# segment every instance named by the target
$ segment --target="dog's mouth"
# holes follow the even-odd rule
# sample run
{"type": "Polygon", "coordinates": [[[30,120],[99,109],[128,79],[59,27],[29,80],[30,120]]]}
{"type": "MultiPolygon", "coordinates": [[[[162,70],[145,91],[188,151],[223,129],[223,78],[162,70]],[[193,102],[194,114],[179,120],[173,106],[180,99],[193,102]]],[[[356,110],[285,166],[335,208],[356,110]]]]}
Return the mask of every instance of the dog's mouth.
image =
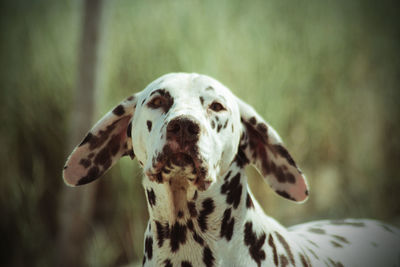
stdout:
{"type": "Polygon", "coordinates": [[[189,182],[194,184],[199,190],[206,190],[209,186],[211,182],[206,179],[208,170],[204,165],[204,160],[199,155],[195,147],[187,151],[175,151],[168,145],[166,145],[153,161],[152,168],[146,174],[150,180],[162,183],[178,176],[186,178],[189,182]]]}

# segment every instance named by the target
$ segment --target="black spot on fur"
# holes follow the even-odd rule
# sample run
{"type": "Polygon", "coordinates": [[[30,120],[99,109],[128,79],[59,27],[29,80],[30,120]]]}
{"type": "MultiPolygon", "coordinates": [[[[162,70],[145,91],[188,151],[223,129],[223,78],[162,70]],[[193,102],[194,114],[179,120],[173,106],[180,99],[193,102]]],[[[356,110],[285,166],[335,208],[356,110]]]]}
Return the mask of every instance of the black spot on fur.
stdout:
{"type": "Polygon", "coordinates": [[[90,168],[87,175],[81,178],[76,185],[81,185],[89,183],[98,178],[101,174],[100,170],[99,169],[97,166],[94,166],[90,168]]]}
{"type": "Polygon", "coordinates": [[[190,218],[187,222],[187,226],[190,231],[194,231],[194,227],[193,223],[191,219],[190,218]]]}
{"type": "Polygon", "coordinates": [[[237,208],[240,202],[242,190],[242,186],[240,182],[240,173],[238,173],[229,181],[225,181],[225,182],[221,187],[221,193],[227,195],[226,200],[227,204],[232,204],[235,209],[237,208]]]}
{"type": "Polygon", "coordinates": [[[147,195],[150,206],[153,207],[156,203],[156,196],[152,187],[149,191],[147,188],[146,192],[147,190],[147,195]]]}
{"type": "Polygon", "coordinates": [[[93,150],[102,146],[108,139],[110,135],[117,125],[117,124],[122,123],[123,125],[126,121],[127,125],[130,118],[130,117],[126,116],[116,120],[111,124],[107,126],[105,130],[99,130],[98,134],[96,136],[89,133],[88,134],[82,142],[81,145],[82,145],[87,142],[89,143],[89,150],[93,150]]]}
{"type": "Polygon", "coordinates": [[[134,96],[129,96],[126,100],[128,101],[132,101],[134,98],[134,96]]]}
{"type": "Polygon", "coordinates": [[[233,233],[234,223],[234,219],[235,218],[231,217],[231,208],[227,209],[226,209],[224,213],[220,231],[220,237],[223,238],[225,237],[227,241],[230,241],[232,237],[233,233]]]}
{"type": "Polygon", "coordinates": [[[147,120],[146,124],[147,124],[148,131],[150,132],[152,128],[152,122],[148,120],[147,120]]]}
{"type": "Polygon", "coordinates": [[[208,215],[209,215],[214,211],[215,207],[214,201],[210,198],[206,198],[202,203],[202,209],[197,220],[200,228],[203,232],[207,230],[207,221],[208,215]]]}
{"type": "Polygon", "coordinates": [[[116,115],[119,116],[123,115],[125,112],[124,107],[122,105],[118,105],[118,106],[114,108],[112,112],[116,115]]]}
{"type": "Polygon", "coordinates": [[[289,164],[297,168],[295,161],[293,159],[289,153],[286,148],[279,144],[272,145],[277,153],[278,151],[278,154],[286,159],[289,164]]]}
{"type": "Polygon", "coordinates": [[[297,201],[285,191],[282,191],[276,190],[276,193],[281,196],[285,198],[289,199],[293,201],[297,201]]]}
{"type": "Polygon", "coordinates": [[[186,234],[187,230],[186,225],[182,225],[177,222],[171,227],[170,236],[170,240],[171,250],[172,252],[176,252],[179,248],[180,244],[184,244],[186,241],[186,234]]]}
{"type": "Polygon", "coordinates": [[[209,86],[205,89],[206,91],[210,90],[214,90],[215,89],[211,86],[209,86]]]}
{"type": "Polygon", "coordinates": [[[218,124],[217,129],[218,134],[219,133],[221,129],[222,125],[223,124],[218,124]]]}
{"type": "Polygon", "coordinates": [[[166,259],[164,262],[164,267],[173,267],[172,263],[171,263],[170,259],[166,259]]]}
{"type": "Polygon", "coordinates": [[[152,259],[153,251],[152,247],[153,243],[153,241],[152,237],[146,237],[145,242],[145,251],[147,255],[150,261],[152,259]]]}
{"type": "Polygon", "coordinates": [[[159,221],[155,221],[157,234],[157,239],[158,247],[162,247],[164,240],[169,237],[169,227],[167,223],[164,227],[159,221]]]}
{"type": "Polygon", "coordinates": [[[293,266],[295,265],[295,261],[289,245],[286,240],[282,235],[277,232],[275,232],[275,234],[280,242],[284,248],[293,266]]]}
{"type": "Polygon", "coordinates": [[[253,232],[252,227],[253,227],[252,222],[248,221],[245,225],[244,236],[244,241],[245,245],[249,247],[249,251],[250,255],[255,262],[256,262],[258,266],[261,266],[261,262],[266,259],[266,255],[262,247],[264,243],[266,238],[266,234],[262,233],[260,237],[258,239],[255,232],[253,232]]]}
{"type": "Polygon", "coordinates": [[[206,266],[206,267],[210,267],[214,266],[214,263],[215,259],[212,253],[212,252],[209,247],[205,247],[203,251],[203,261],[206,266]]]}
{"type": "Polygon", "coordinates": [[[237,153],[234,159],[234,162],[236,162],[237,166],[241,168],[242,168],[249,163],[249,160],[245,154],[245,152],[244,152],[247,146],[246,142],[244,141],[246,137],[246,135],[244,134],[242,134],[241,139],[241,144],[239,145],[237,153]]]}
{"type": "Polygon", "coordinates": [[[249,193],[247,193],[246,200],[246,207],[249,209],[253,209],[254,207],[254,205],[251,197],[249,193]]]}
{"type": "Polygon", "coordinates": [[[203,246],[204,242],[203,238],[200,236],[195,232],[193,234],[193,238],[196,242],[202,246],[203,246]]]}
{"type": "Polygon", "coordinates": [[[127,137],[131,138],[131,130],[132,126],[131,122],[130,122],[127,128],[127,137]]]}
{"type": "Polygon", "coordinates": [[[257,126],[257,130],[263,133],[263,134],[267,134],[268,129],[266,124],[264,123],[259,123],[257,126]]]}
{"type": "Polygon", "coordinates": [[[183,212],[182,211],[178,211],[177,216],[178,218],[182,218],[183,216],[183,212]]]}
{"type": "Polygon", "coordinates": [[[268,243],[271,248],[273,252],[273,256],[274,262],[275,265],[278,266],[278,256],[277,251],[273,238],[274,237],[270,234],[268,239],[268,243]]]}
{"type": "Polygon", "coordinates": [[[82,141],[79,145],[79,147],[82,146],[91,140],[93,136],[92,133],[89,132],[82,141]]]}
{"type": "Polygon", "coordinates": [[[195,202],[191,202],[193,201],[187,203],[187,204],[189,212],[191,216],[192,217],[196,217],[197,215],[197,211],[195,206],[195,202]]]}
{"type": "Polygon", "coordinates": [[[146,262],[146,257],[144,254],[142,262],[142,266],[144,266],[146,262]]]}
{"type": "Polygon", "coordinates": [[[275,176],[279,183],[289,183],[294,184],[296,181],[294,176],[292,173],[285,171],[284,167],[286,167],[287,166],[276,167],[271,161],[270,165],[271,171],[272,172],[276,175],[275,176]]]}
{"type": "Polygon", "coordinates": [[[192,264],[190,262],[186,261],[182,261],[181,263],[181,267],[192,267],[192,264]]]}
{"type": "Polygon", "coordinates": [[[108,169],[111,165],[112,161],[111,159],[111,155],[109,147],[105,146],[96,156],[94,160],[94,163],[97,165],[102,165],[103,167],[103,169],[108,169]]]}
{"type": "Polygon", "coordinates": [[[256,123],[257,122],[255,117],[251,117],[249,120],[250,124],[255,125],[256,123]]]}
{"type": "Polygon", "coordinates": [[[215,129],[215,123],[213,119],[211,122],[211,125],[212,129],[215,129]]]}
{"type": "Polygon", "coordinates": [[[204,99],[201,95],[200,98],[199,98],[202,106],[204,103],[204,99]]]}

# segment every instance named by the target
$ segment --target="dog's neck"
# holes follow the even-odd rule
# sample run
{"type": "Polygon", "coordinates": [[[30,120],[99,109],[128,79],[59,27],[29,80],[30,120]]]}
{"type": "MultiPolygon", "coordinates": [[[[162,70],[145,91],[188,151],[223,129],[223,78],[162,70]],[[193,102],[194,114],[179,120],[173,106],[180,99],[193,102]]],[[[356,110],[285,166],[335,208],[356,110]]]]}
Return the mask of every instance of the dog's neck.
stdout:
{"type": "MultiPolygon", "coordinates": [[[[189,186],[187,182],[175,181],[170,184],[157,184],[146,179],[143,184],[147,195],[150,223],[147,231],[151,231],[151,234],[154,238],[153,255],[175,255],[179,258],[184,258],[189,255],[191,259],[199,260],[199,264],[203,264],[203,257],[207,248],[211,251],[222,248],[226,249],[226,253],[235,253],[235,247],[243,244],[244,228],[246,222],[258,216],[264,216],[260,221],[271,219],[266,216],[257,202],[252,199],[247,183],[247,179],[244,169],[233,163],[227,172],[220,177],[206,191],[199,191],[189,186]]],[[[220,255],[212,255],[211,259],[217,260],[220,255]]],[[[183,176],[176,179],[185,179],[183,176]]]]}

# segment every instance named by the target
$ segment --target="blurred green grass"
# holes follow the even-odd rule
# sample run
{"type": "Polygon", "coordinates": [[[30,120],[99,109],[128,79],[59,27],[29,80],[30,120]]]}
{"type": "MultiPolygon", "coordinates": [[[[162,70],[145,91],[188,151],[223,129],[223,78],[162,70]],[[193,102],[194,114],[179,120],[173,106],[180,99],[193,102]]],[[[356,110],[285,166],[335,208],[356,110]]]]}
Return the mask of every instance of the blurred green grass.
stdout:
{"type": "MultiPolygon", "coordinates": [[[[389,1],[380,2],[378,7],[373,1],[254,1],[250,3],[236,0],[206,1],[121,1],[105,1],[100,44],[96,104],[96,119],[132,92],[140,91],[150,82],[162,74],[179,71],[208,74],[230,87],[233,92],[255,107],[277,130],[309,179],[312,194],[306,204],[298,206],[277,198],[250,167],[249,172],[254,193],[268,214],[287,224],[322,218],[367,217],[382,219],[400,225],[400,209],[398,191],[400,180],[398,166],[400,150],[399,64],[398,39],[395,10],[389,1]]],[[[82,3],[78,1],[18,1],[1,2],[1,21],[0,110],[1,117],[0,136],[0,165],[2,172],[0,183],[1,229],[5,246],[0,253],[6,264],[13,266],[54,266],[55,243],[57,239],[59,194],[63,186],[61,171],[67,155],[67,132],[77,75],[78,46],[81,30],[82,3]]],[[[136,163],[124,158],[100,183],[96,198],[95,214],[87,242],[86,263],[92,266],[118,266],[140,261],[147,212],[141,185],[141,173],[136,163]]]]}

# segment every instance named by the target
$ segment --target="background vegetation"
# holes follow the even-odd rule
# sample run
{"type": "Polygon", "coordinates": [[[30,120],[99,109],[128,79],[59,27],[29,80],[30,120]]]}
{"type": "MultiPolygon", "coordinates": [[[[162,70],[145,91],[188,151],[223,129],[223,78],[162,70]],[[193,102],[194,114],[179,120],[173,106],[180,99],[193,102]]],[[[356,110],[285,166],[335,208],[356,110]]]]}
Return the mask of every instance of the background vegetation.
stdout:
{"type": "MultiPolygon", "coordinates": [[[[267,213],[287,225],[313,219],[355,217],[373,217],[400,226],[400,182],[399,161],[400,157],[399,93],[400,77],[398,17],[395,5],[387,1],[322,1],[286,1],[192,0],[186,1],[120,0],[104,2],[99,45],[94,122],[126,96],[141,90],[150,82],[162,74],[179,71],[204,73],[216,78],[229,87],[236,94],[255,107],[277,130],[309,179],[311,194],[307,204],[297,205],[279,198],[265,185],[253,169],[249,168],[254,193],[267,213]]],[[[66,189],[61,177],[61,170],[70,150],[68,138],[77,77],[78,52],[82,29],[83,5],[80,1],[23,0],[8,0],[0,3],[0,56],[0,163],[1,261],[10,266],[54,266],[61,251],[57,251],[60,232],[60,204],[63,191],[80,189],[66,189]]],[[[144,229],[148,216],[141,183],[141,172],[135,160],[123,159],[104,178],[86,187],[95,186],[93,214],[86,223],[87,230],[81,243],[83,265],[98,266],[120,266],[141,261],[144,229]]]]}

